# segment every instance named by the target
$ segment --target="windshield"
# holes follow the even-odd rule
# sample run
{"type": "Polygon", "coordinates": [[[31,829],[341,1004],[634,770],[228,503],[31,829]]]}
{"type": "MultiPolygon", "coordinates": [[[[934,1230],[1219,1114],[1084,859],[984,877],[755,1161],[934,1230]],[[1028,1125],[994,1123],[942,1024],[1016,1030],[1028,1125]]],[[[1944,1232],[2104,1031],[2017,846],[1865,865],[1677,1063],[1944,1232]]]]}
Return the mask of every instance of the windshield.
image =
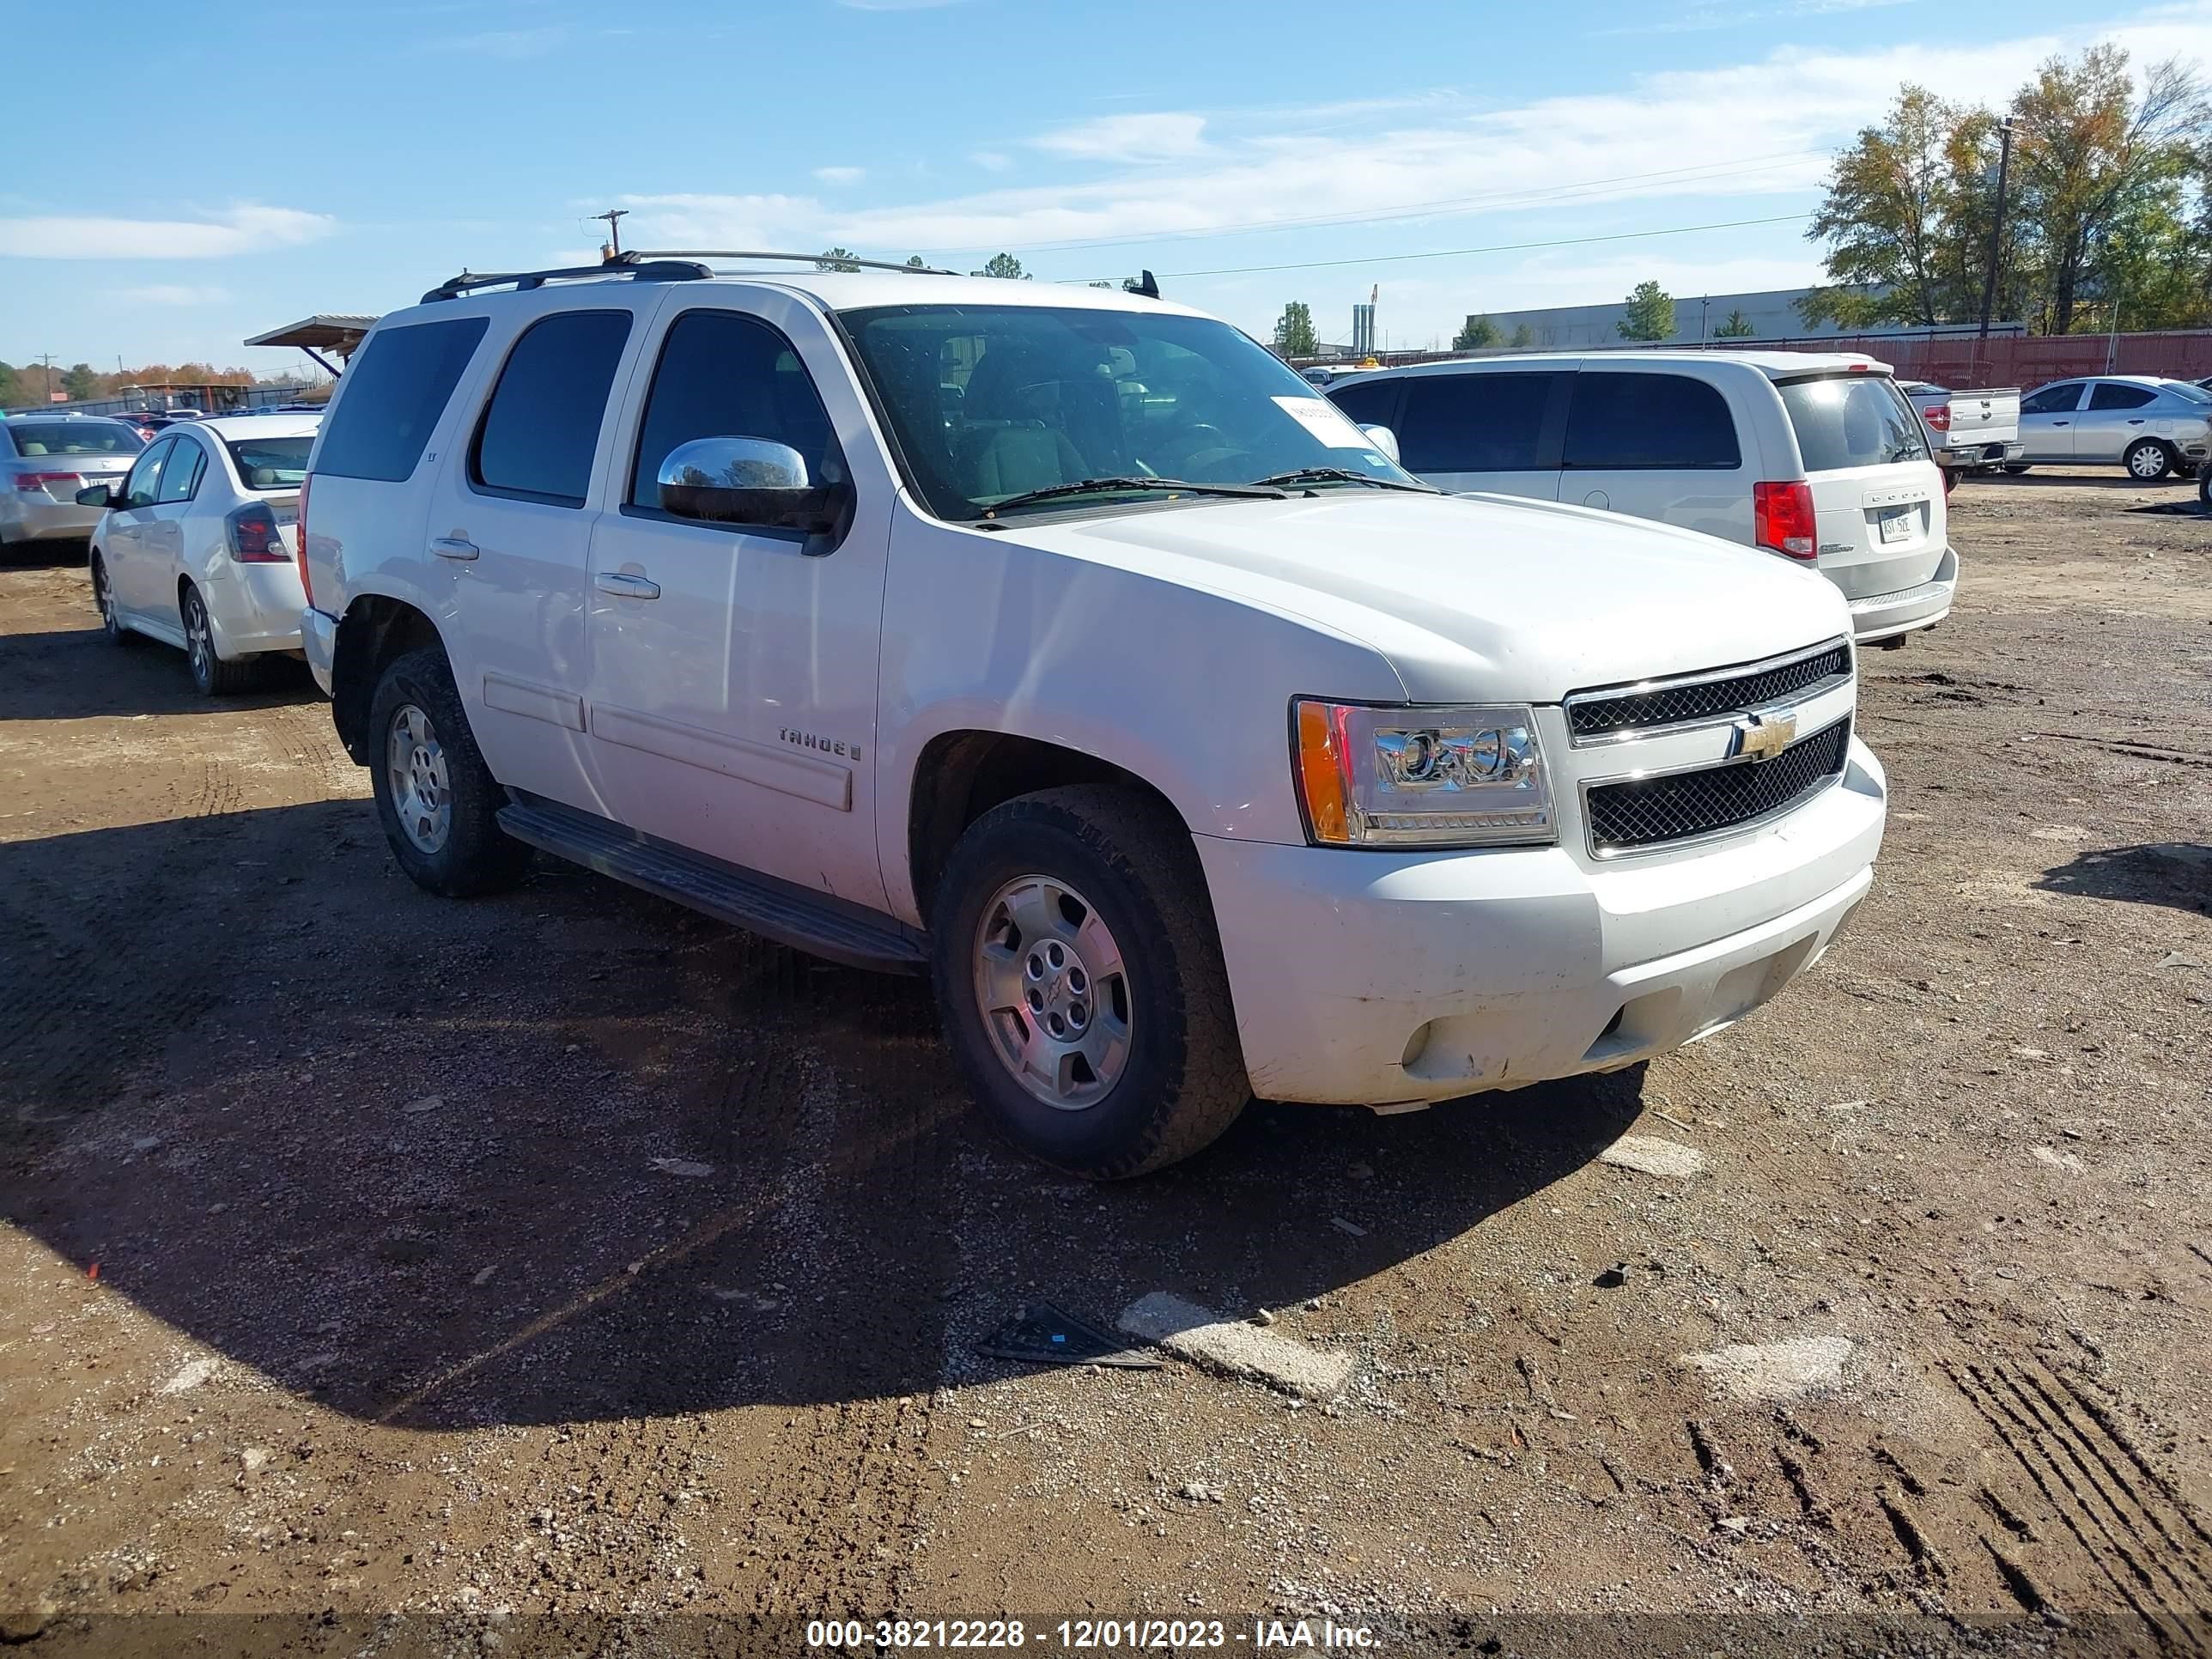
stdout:
{"type": "MultiPolygon", "coordinates": [[[[1009,499],[1091,479],[1165,478],[1216,484],[1245,483],[1310,469],[1342,470],[1358,477],[1314,480],[1311,489],[1362,489],[1361,480],[1415,484],[1295,371],[1239,331],[1212,319],[1163,313],[1030,307],[916,306],[871,308],[840,313],[894,434],[913,486],[940,519],[974,519],[1009,499]]],[[[1062,509],[1106,503],[1105,491],[1089,500],[1061,495],[1016,510],[1062,509]]],[[[1109,504],[1126,507],[1162,495],[1123,493],[1109,504]]]]}
{"type": "Polygon", "coordinates": [[[1797,436],[1806,471],[1811,473],[1926,459],[1929,453],[1917,413],[1886,374],[1850,374],[1783,382],[1777,386],[1797,436]]]}
{"type": "Polygon", "coordinates": [[[2162,390],[2191,403],[2203,404],[2212,404],[2212,393],[2191,382],[2168,380],[2161,382],[2162,390]]]}
{"type": "Polygon", "coordinates": [[[25,457],[136,453],[145,447],[137,431],[116,421],[80,419],[65,422],[9,422],[7,428],[19,454],[25,457]]]}
{"type": "Polygon", "coordinates": [[[261,491],[298,488],[307,474],[308,456],[314,441],[312,434],[294,436],[256,437],[231,441],[226,443],[241,481],[248,489],[261,491]]]}

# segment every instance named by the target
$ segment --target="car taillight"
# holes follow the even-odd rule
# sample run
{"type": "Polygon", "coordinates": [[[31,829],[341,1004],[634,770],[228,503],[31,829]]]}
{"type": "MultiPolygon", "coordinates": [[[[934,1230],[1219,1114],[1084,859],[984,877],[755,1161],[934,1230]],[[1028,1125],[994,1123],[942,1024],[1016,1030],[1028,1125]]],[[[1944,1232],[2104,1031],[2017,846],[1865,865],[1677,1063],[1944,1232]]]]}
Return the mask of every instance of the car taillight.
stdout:
{"type": "Polygon", "coordinates": [[[1817,553],[1816,523],[1812,487],[1807,481],[1787,483],[1759,482],[1753,484],[1754,539],[1758,545],[1801,560],[1814,561],[1817,553]]]}
{"type": "Polygon", "coordinates": [[[1947,403],[1936,404],[1923,410],[1921,414],[1924,422],[1932,431],[1947,432],[1950,429],[1952,420],[1952,409],[1947,403]]]}
{"type": "Polygon", "coordinates": [[[284,544],[274,514],[265,503],[252,502],[232,511],[226,521],[231,559],[241,563],[271,563],[292,562],[293,555],[284,544]]]}
{"type": "Polygon", "coordinates": [[[65,484],[82,488],[82,476],[73,472],[41,471],[17,473],[15,489],[28,493],[40,492],[47,484],[65,484]]]}
{"type": "Polygon", "coordinates": [[[307,510],[312,474],[302,477],[295,513],[295,538],[298,569],[305,603],[312,608],[313,603],[307,556],[307,510]]]}

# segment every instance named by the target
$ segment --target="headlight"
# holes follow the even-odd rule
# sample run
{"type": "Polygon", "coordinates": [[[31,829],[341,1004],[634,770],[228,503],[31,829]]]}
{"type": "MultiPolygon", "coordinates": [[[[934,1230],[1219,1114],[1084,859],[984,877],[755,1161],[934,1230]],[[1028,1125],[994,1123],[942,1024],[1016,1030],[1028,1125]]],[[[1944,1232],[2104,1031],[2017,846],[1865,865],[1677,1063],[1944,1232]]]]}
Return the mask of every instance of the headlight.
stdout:
{"type": "Polygon", "coordinates": [[[1295,770],[1310,836],[1317,844],[1366,847],[1452,847],[1551,843],[1556,840],[1552,798],[1528,707],[1376,708],[1300,700],[1294,704],[1295,770]]]}

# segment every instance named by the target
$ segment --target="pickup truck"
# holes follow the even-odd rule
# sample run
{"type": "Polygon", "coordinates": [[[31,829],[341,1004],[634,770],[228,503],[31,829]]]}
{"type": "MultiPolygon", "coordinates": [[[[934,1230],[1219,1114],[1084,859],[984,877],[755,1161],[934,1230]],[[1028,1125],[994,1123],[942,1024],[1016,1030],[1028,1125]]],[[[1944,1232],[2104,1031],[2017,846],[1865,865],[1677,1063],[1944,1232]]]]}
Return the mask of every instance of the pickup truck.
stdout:
{"type": "Polygon", "coordinates": [[[1093,1179],[1138,1176],[1199,1152],[1255,1097],[1401,1111],[1477,1092],[1626,1067],[1721,1031],[1816,963],[1869,890],[1887,812],[1882,768],[1857,736],[1850,610],[1820,574],[1695,532],[1576,506],[1443,495],[1393,463],[1389,433],[1361,428],[1247,333],[1159,296],[898,270],[763,270],[769,256],[681,253],[450,281],[377,323],[340,381],[301,497],[303,647],[403,872],[450,897],[495,892],[547,853],[848,967],[927,975],[946,1041],[916,1063],[954,1066],[1003,1133],[1042,1161],[1093,1179]]]}
{"type": "Polygon", "coordinates": [[[2019,434],[2021,392],[2017,386],[1954,391],[1929,383],[1910,382],[1904,386],[1929,432],[1933,457],[1945,471],[1947,489],[1960,471],[1990,466],[2018,464],[2025,452],[2019,434]]]}

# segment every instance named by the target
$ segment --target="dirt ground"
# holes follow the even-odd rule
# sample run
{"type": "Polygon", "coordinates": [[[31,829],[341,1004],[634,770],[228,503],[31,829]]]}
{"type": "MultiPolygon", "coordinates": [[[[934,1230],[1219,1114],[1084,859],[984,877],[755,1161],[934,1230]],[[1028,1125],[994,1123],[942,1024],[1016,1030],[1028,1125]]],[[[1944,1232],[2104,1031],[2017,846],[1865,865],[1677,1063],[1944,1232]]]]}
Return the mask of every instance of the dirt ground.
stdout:
{"type": "Polygon", "coordinates": [[[1966,586],[1946,627],[1863,661],[1863,732],[1889,765],[1893,811],[1874,894],[1824,963],[1743,1025],[1642,1071],[1395,1116],[1262,1105],[1203,1157],[1147,1182],[1099,1189],[1006,1152],[964,1109],[920,986],[823,966],[559,865],[499,900],[441,902],[401,877],[305,677],[235,702],[198,700],[178,654],[106,644],[74,562],[0,569],[0,1631],[30,1653],[803,1651],[808,1618],[1016,1618],[1057,1650],[1061,1618],[1223,1620],[1229,1647],[1259,1645],[1255,1617],[1367,1625],[1387,1652],[1742,1650],[2212,1651],[2212,530],[2185,488],[2045,474],[1963,486],[1953,505],[1966,586]],[[1043,1299],[1100,1325],[1160,1289],[1355,1363],[1341,1396],[1307,1401],[1204,1370],[1030,1367],[975,1350],[1022,1304],[1043,1299]],[[1656,1176],[1595,1158],[1626,1132],[1696,1149],[1702,1170],[1656,1176]]]}

